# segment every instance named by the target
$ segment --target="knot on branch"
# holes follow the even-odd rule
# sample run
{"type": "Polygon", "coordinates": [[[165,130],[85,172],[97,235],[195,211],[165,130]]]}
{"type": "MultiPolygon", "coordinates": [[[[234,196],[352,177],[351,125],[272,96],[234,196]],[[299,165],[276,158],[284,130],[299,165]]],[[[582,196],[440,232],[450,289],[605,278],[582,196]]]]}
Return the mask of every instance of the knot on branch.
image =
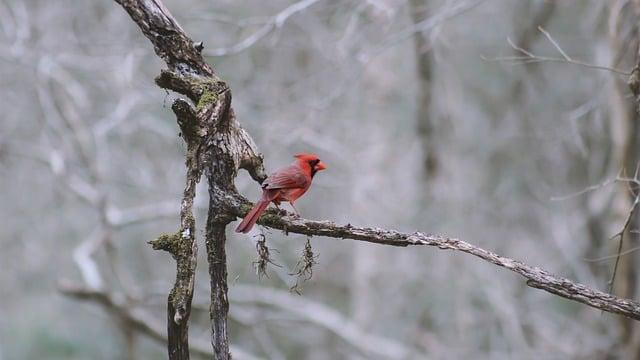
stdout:
{"type": "Polygon", "coordinates": [[[191,291],[191,289],[186,289],[180,286],[174,286],[171,291],[169,295],[169,301],[174,311],[173,321],[176,325],[180,325],[183,319],[187,318],[189,313],[187,302],[191,300],[189,298],[193,294],[186,291],[191,291]]]}
{"type": "Polygon", "coordinates": [[[239,169],[245,169],[250,174],[251,178],[261,184],[267,177],[263,162],[263,154],[254,152],[254,148],[251,143],[247,143],[246,151],[244,152],[242,157],[240,160],[239,169]]]}
{"type": "Polygon", "coordinates": [[[194,241],[195,237],[194,231],[195,227],[195,220],[191,214],[188,214],[184,220],[181,229],[177,232],[172,234],[164,233],[158,236],[156,239],[148,241],[154,250],[163,250],[169,252],[177,261],[189,256],[192,251],[191,247],[194,241]]]}
{"type": "Polygon", "coordinates": [[[168,252],[172,254],[175,259],[178,254],[178,252],[181,239],[181,234],[182,233],[178,232],[173,234],[162,234],[155,239],[147,242],[150,244],[154,250],[163,250],[168,252]]]}
{"type": "Polygon", "coordinates": [[[156,84],[162,88],[174,91],[189,97],[194,103],[199,105],[202,97],[206,97],[201,105],[211,104],[216,103],[218,95],[229,89],[228,85],[223,81],[214,75],[210,76],[202,76],[195,74],[181,74],[175,71],[164,69],[155,79],[156,84]]]}
{"type": "Polygon", "coordinates": [[[238,207],[241,207],[244,203],[246,206],[246,213],[251,209],[252,205],[249,201],[245,199],[234,190],[214,183],[210,184],[209,193],[211,204],[216,208],[216,212],[210,215],[209,221],[216,224],[225,225],[235,220],[239,215],[238,207]]]}
{"type": "Polygon", "coordinates": [[[182,94],[186,96],[190,99],[195,102],[197,101],[199,95],[194,91],[195,89],[192,85],[191,81],[187,77],[181,76],[174,72],[169,70],[161,70],[161,73],[155,79],[155,83],[160,87],[164,89],[171,90],[182,94]]]}

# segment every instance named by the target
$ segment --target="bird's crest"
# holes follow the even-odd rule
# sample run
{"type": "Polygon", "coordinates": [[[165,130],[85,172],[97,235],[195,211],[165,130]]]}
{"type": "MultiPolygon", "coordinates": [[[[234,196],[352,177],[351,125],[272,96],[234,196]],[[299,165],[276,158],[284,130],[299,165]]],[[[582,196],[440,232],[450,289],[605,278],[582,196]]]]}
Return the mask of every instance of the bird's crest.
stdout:
{"type": "Polygon", "coordinates": [[[318,158],[319,157],[314,154],[310,153],[299,153],[293,156],[296,158],[305,161],[317,160],[318,158]]]}

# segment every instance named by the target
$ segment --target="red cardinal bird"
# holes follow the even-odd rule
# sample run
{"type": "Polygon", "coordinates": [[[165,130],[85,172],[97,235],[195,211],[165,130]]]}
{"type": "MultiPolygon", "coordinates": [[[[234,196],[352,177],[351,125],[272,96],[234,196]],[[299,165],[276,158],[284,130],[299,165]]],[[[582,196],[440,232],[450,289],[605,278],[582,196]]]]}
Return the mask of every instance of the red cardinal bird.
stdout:
{"type": "Polygon", "coordinates": [[[280,169],[268,176],[262,184],[263,192],[262,197],[245,217],[236,229],[236,232],[246,233],[250,231],[261,215],[266,209],[270,202],[274,202],[277,207],[282,201],[288,201],[296,212],[298,212],[294,205],[294,201],[300,197],[309,189],[313,178],[317,172],[326,169],[326,167],[315,154],[302,153],[294,156],[297,159],[290,165],[280,169]]]}

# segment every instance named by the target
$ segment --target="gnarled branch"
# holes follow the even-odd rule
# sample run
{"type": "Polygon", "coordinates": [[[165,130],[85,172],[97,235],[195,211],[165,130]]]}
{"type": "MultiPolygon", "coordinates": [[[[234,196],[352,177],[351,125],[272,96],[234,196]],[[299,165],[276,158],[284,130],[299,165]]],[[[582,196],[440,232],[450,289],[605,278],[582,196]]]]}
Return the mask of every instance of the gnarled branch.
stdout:
{"type": "MultiPolygon", "coordinates": [[[[261,182],[265,177],[262,160],[251,137],[237,122],[231,103],[231,91],[201,56],[202,45],[194,44],[159,0],[115,0],[122,5],[153,45],[156,52],[167,64],[168,68],[155,81],[160,86],[188,96],[195,107],[183,100],[178,100],[173,107],[188,147],[187,160],[187,185],[185,189],[185,201],[193,200],[190,193],[201,173],[207,176],[210,200],[206,234],[211,290],[212,345],[217,359],[230,359],[227,325],[228,300],[227,295],[225,236],[226,225],[237,217],[245,215],[250,209],[250,203],[236,193],[234,182],[238,169],[245,168],[257,182],[261,182]]],[[[528,285],[595,308],[640,320],[640,304],[631,300],[622,299],[554,275],[547,271],[500,255],[455,238],[421,233],[407,233],[384,229],[340,225],[327,221],[313,221],[270,210],[258,221],[262,225],[295,233],[361,241],[394,246],[407,246],[424,245],[468,253],[489,262],[517,273],[527,279],[528,285]]],[[[188,264],[195,251],[188,211],[182,211],[181,231],[173,237],[180,240],[168,245],[156,244],[170,250],[179,263],[175,286],[183,286],[185,277],[191,280],[186,282],[191,289],[195,265],[182,268],[180,264],[188,264]],[[190,245],[193,251],[180,251],[190,245]],[[191,230],[185,240],[184,234],[187,229],[191,230]]],[[[175,348],[187,346],[186,331],[180,330],[179,344],[168,344],[171,358],[188,358],[188,351],[180,352],[181,356],[173,357],[175,348]]],[[[188,297],[175,309],[178,316],[183,310],[185,315],[178,319],[187,322],[192,298],[188,297]]],[[[177,321],[175,316],[169,316],[169,332],[177,321]]],[[[173,303],[170,296],[169,315],[173,303]]],[[[455,9],[459,13],[466,9],[455,9]]]]}
{"type": "MultiPolygon", "coordinates": [[[[408,233],[373,227],[357,227],[350,224],[339,225],[329,221],[315,221],[297,217],[292,214],[282,215],[282,211],[274,210],[269,210],[259,219],[258,224],[292,233],[302,234],[309,236],[321,236],[338,239],[349,239],[379,244],[403,247],[412,246],[433,246],[445,250],[451,250],[467,253],[516,273],[527,279],[527,285],[543,290],[570,300],[576,301],[607,312],[616,313],[640,321],[640,303],[627,299],[623,299],[555,275],[541,268],[528,265],[522,262],[502,256],[469,243],[455,238],[418,232],[408,233]]],[[[242,198],[237,198],[229,203],[229,207],[236,211],[236,216],[241,217],[247,212],[249,207],[242,198]]]]}
{"type": "Polygon", "coordinates": [[[195,44],[185,33],[160,0],[116,0],[127,12],[154,46],[155,53],[164,60],[168,67],[155,79],[158,85],[185,95],[192,101],[193,105],[182,99],[176,100],[172,106],[183,137],[187,144],[186,164],[187,168],[186,182],[181,208],[181,226],[179,231],[172,235],[163,235],[151,243],[156,248],[169,251],[176,260],[176,280],[168,300],[168,350],[170,359],[189,359],[188,322],[191,306],[195,276],[197,245],[195,241],[195,223],[192,212],[196,186],[202,174],[206,172],[211,195],[206,233],[206,240],[211,282],[211,302],[212,344],[216,358],[222,360],[230,358],[227,325],[228,311],[225,244],[225,227],[233,218],[218,201],[221,197],[215,194],[234,190],[233,182],[240,167],[247,169],[258,182],[265,178],[261,156],[251,138],[235,119],[235,114],[231,105],[231,93],[226,83],[217,76],[201,56],[202,44],[195,44]]]}

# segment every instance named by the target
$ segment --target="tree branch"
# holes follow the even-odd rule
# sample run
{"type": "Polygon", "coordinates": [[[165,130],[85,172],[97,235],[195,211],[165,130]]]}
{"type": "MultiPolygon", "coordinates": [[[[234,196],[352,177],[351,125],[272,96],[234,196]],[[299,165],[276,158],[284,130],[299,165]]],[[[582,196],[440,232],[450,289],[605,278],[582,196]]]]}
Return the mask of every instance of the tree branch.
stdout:
{"type": "MultiPolygon", "coordinates": [[[[124,299],[107,292],[74,285],[70,283],[63,283],[58,286],[60,291],[65,295],[79,300],[91,302],[101,305],[107,311],[115,317],[128,324],[134,329],[156,341],[162,343],[167,343],[168,339],[164,332],[162,324],[157,321],[156,318],[144,312],[133,309],[128,305],[124,299]]],[[[190,346],[193,353],[206,358],[210,358],[214,355],[209,345],[204,341],[193,341],[190,346]]],[[[232,346],[231,351],[235,360],[256,360],[261,359],[254,355],[240,348],[232,346]]]]}
{"type": "MultiPolygon", "coordinates": [[[[203,60],[200,52],[203,48],[194,44],[159,0],[115,0],[122,5],[153,45],[156,52],[167,64],[169,70],[163,71],[156,81],[159,86],[176,91],[189,97],[195,107],[183,100],[177,100],[172,108],[178,117],[178,123],[188,146],[187,159],[187,179],[181,211],[181,230],[174,235],[158,239],[153,246],[170,251],[178,262],[175,290],[178,286],[183,292],[172,292],[169,298],[169,332],[176,323],[185,328],[174,329],[178,335],[176,344],[169,341],[170,358],[177,352],[176,359],[188,358],[187,324],[191,303],[196,252],[194,238],[195,227],[190,211],[193,201],[192,192],[201,174],[207,174],[210,200],[206,232],[206,239],[211,288],[211,307],[212,345],[217,359],[230,359],[227,325],[228,301],[225,244],[225,228],[228,223],[248,212],[251,204],[236,193],[234,182],[238,169],[245,168],[257,182],[261,182],[265,177],[262,160],[251,137],[237,122],[231,103],[231,93],[228,87],[203,60]]],[[[554,275],[546,271],[500,255],[455,238],[419,233],[406,233],[384,229],[340,225],[327,221],[313,221],[270,210],[259,220],[260,224],[287,232],[361,241],[394,246],[405,246],[423,245],[464,252],[519,274],[526,279],[528,285],[595,308],[640,320],[640,304],[631,300],[622,299],[554,275]]],[[[443,15],[445,19],[466,10],[483,0],[476,0],[443,15]]],[[[422,32],[436,20],[415,25],[422,32]]]]}
{"type": "Polygon", "coordinates": [[[228,47],[214,49],[206,52],[206,55],[211,56],[224,56],[237,54],[249,48],[273,31],[282,27],[289,17],[308,8],[321,0],[301,0],[288,6],[271,18],[259,29],[235,45],[228,47]]]}
{"type": "Polygon", "coordinates": [[[231,298],[233,302],[254,303],[262,303],[282,309],[301,318],[330,330],[345,341],[355,347],[367,357],[390,359],[406,359],[414,350],[394,340],[368,333],[357,325],[354,321],[345,317],[339,312],[327,305],[298,296],[286,291],[263,287],[242,285],[236,284],[231,291],[231,298]]]}
{"type": "MultiPolygon", "coordinates": [[[[527,279],[527,285],[608,312],[619,314],[640,321],[640,303],[627,299],[623,299],[555,275],[541,268],[528,265],[522,262],[502,256],[458,239],[439,235],[425,234],[420,232],[408,233],[379,228],[357,227],[350,224],[344,225],[339,225],[329,221],[315,221],[297,217],[289,213],[283,216],[283,211],[270,209],[259,219],[258,224],[292,233],[302,234],[309,236],[323,236],[338,239],[349,239],[379,244],[403,247],[412,246],[433,246],[445,250],[451,250],[467,253],[516,273],[527,279]]],[[[242,198],[236,198],[229,205],[238,217],[243,217],[250,208],[242,198]]]]}
{"type": "Polygon", "coordinates": [[[162,235],[152,242],[154,249],[162,249],[170,252],[176,260],[176,280],[168,300],[168,350],[170,359],[189,359],[188,334],[188,324],[194,287],[197,250],[195,239],[195,222],[192,212],[196,185],[205,171],[209,185],[210,201],[206,232],[206,239],[211,285],[211,309],[212,343],[216,360],[230,359],[227,325],[228,310],[226,257],[225,250],[225,227],[233,218],[219,201],[227,192],[235,190],[233,183],[239,168],[247,169],[255,180],[260,181],[265,178],[262,158],[248,133],[237,123],[231,103],[231,93],[226,83],[217,76],[201,56],[202,44],[194,44],[160,0],[116,0],[127,12],[154,46],[155,53],[165,61],[169,69],[163,71],[155,80],[158,86],[186,95],[195,106],[180,98],[172,104],[182,136],[187,144],[186,165],[187,169],[186,181],[181,208],[181,228],[176,234],[162,235]]]}
{"type": "Polygon", "coordinates": [[[557,51],[560,53],[561,57],[557,57],[539,56],[515,44],[507,37],[507,41],[514,51],[523,54],[520,56],[512,56],[489,58],[481,56],[482,60],[491,61],[506,62],[514,64],[529,64],[543,62],[565,63],[592,69],[608,71],[620,75],[630,76],[631,72],[610,67],[592,64],[577,60],[574,59],[569,56],[548,32],[539,26],[538,31],[542,33],[557,51]]]}
{"type": "Polygon", "coordinates": [[[160,0],[149,0],[145,1],[135,0],[114,0],[123,7],[140,28],[143,34],[153,43],[156,54],[165,61],[171,70],[183,75],[198,75],[212,77],[214,76],[213,70],[202,58],[199,48],[184,32],[178,23],[160,0]]]}

